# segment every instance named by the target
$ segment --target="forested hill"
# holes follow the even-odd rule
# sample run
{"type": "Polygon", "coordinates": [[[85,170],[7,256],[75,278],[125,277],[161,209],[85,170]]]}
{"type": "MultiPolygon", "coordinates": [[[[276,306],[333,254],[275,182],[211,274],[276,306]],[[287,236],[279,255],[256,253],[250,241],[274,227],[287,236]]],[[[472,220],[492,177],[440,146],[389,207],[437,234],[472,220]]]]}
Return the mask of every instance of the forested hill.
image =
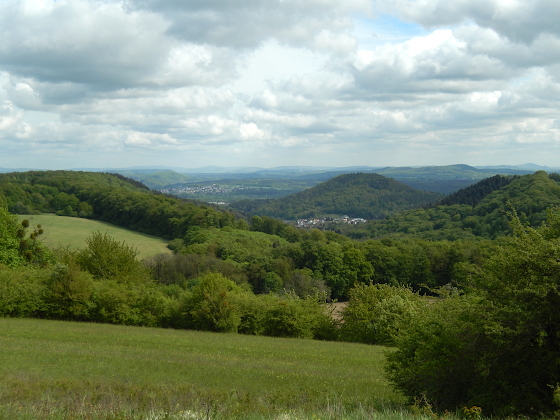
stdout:
{"type": "Polygon", "coordinates": [[[414,189],[406,185],[384,176],[372,173],[353,173],[340,175],[304,191],[283,198],[270,200],[243,200],[230,204],[232,208],[254,215],[291,219],[316,217],[328,215],[347,215],[351,217],[361,217],[367,219],[380,219],[399,211],[423,205],[437,200],[443,196],[441,194],[414,189]]]}
{"type": "Polygon", "coordinates": [[[405,211],[394,215],[385,220],[371,222],[346,233],[352,238],[369,238],[410,236],[432,240],[442,240],[471,239],[478,237],[493,239],[510,233],[508,212],[515,210],[522,222],[534,226],[539,226],[546,218],[547,209],[560,205],[560,177],[557,173],[548,175],[545,171],[539,171],[534,174],[514,177],[510,179],[495,179],[482,184],[479,188],[466,189],[459,195],[448,201],[452,204],[405,211]],[[507,184],[495,190],[479,200],[479,196],[486,187],[490,189],[502,183],[507,184]],[[470,200],[466,194],[470,192],[474,194],[472,201],[474,205],[464,204],[470,200]]]}
{"type": "Polygon", "coordinates": [[[211,227],[233,226],[235,221],[234,214],[207,205],[165,196],[151,191],[141,183],[117,174],[108,174],[92,172],[66,171],[32,171],[24,172],[0,174],[0,206],[7,206],[10,213],[19,214],[55,213],[59,215],[92,218],[105,221],[134,230],[170,239],[180,237],[192,226],[211,227]]]}
{"type": "Polygon", "coordinates": [[[510,176],[496,175],[478,182],[475,184],[459,190],[445,197],[433,206],[443,205],[466,204],[474,206],[481,202],[484,198],[494,191],[501,189],[510,183],[516,176],[510,176]]]}

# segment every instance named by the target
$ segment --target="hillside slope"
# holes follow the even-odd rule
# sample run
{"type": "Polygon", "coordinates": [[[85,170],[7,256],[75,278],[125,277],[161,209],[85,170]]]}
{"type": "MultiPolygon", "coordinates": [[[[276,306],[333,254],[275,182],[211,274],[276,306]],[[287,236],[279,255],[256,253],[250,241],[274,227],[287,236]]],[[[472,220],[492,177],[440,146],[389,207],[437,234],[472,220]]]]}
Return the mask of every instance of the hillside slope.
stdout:
{"type": "Polygon", "coordinates": [[[204,227],[220,227],[233,225],[235,218],[233,214],[204,204],[166,196],[150,190],[139,182],[116,174],[70,171],[32,171],[32,172],[0,174],[0,206],[6,206],[13,214],[29,214],[52,213],[63,216],[83,217],[97,219],[130,229],[168,239],[183,237],[186,231],[193,226],[204,227]]]}
{"type": "Polygon", "coordinates": [[[365,226],[346,232],[352,238],[372,238],[408,235],[424,239],[439,240],[471,239],[478,237],[493,239],[510,233],[510,229],[508,212],[515,210],[523,223],[538,227],[546,218],[547,209],[560,205],[560,177],[556,174],[549,175],[542,170],[530,175],[519,176],[509,179],[496,179],[478,185],[479,188],[467,188],[455,197],[447,197],[436,206],[406,211],[393,215],[386,220],[370,222],[365,226]],[[498,188],[484,195],[484,190],[489,191],[498,188]],[[471,201],[474,205],[465,204],[471,201]]]}
{"type": "Polygon", "coordinates": [[[283,198],[272,200],[243,200],[231,204],[232,208],[254,215],[259,215],[289,219],[316,217],[327,215],[347,215],[351,217],[360,217],[368,219],[381,219],[390,214],[434,201],[441,198],[441,194],[417,190],[394,180],[374,173],[356,173],[340,175],[309,189],[283,198]]]}
{"type": "Polygon", "coordinates": [[[483,200],[487,196],[493,192],[506,186],[514,180],[516,176],[508,176],[496,175],[485,179],[465,188],[463,188],[445,197],[434,205],[443,205],[466,204],[473,206],[475,206],[483,200]]]}

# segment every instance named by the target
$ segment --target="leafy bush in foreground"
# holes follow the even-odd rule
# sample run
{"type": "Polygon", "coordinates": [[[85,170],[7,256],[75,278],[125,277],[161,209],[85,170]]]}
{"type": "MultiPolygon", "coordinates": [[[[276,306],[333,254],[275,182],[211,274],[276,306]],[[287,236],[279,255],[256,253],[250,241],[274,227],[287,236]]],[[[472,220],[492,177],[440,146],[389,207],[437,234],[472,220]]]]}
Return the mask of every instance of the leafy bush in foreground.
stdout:
{"type": "Polygon", "coordinates": [[[388,356],[389,362],[387,370],[390,381],[401,391],[411,398],[424,396],[440,409],[454,409],[461,406],[480,406],[488,413],[509,414],[535,414],[554,411],[553,387],[560,382],[560,266],[560,215],[549,213],[546,225],[536,229],[525,227],[514,214],[512,223],[515,234],[508,246],[504,246],[488,262],[481,273],[474,273],[472,283],[463,285],[468,293],[462,296],[451,297],[430,306],[429,310],[418,315],[397,339],[398,351],[388,356]]]}
{"type": "Polygon", "coordinates": [[[45,283],[50,274],[50,270],[40,269],[29,267],[21,267],[16,270],[0,265],[0,316],[15,317],[29,317],[36,316],[45,310],[45,306],[44,297],[46,289],[45,283]]]}
{"type": "Polygon", "coordinates": [[[357,283],[350,293],[350,299],[342,314],[344,321],[340,332],[342,340],[372,344],[392,344],[403,324],[413,322],[418,312],[426,309],[426,303],[419,295],[404,287],[396,287],[384,284],[366,285],[357,283]]]}

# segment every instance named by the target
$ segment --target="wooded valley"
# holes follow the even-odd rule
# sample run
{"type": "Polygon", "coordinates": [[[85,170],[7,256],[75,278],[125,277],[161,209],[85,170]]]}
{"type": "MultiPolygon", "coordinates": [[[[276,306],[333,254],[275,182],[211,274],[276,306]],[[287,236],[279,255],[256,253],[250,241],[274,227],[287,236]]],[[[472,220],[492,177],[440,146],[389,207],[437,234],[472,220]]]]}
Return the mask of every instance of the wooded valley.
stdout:
{"type": "Polygon", "coordinates": [[[306,191],[259,205],[229,209],[165,195],[121,175],[64,171],[0,173],[0,315],[162,327],[282,337],[293,337],[396,346],[397,350],[388,357],[387,374],[392,385],[410,399],[425,398],[437,410],[454,410],[463,406],[481,406],[490,415],[536,415],[553,413],[560,388],[560,322],[557,309],[560,302],[560,217],[555,206],[560,203],[560,176],[540,171],[530,175],[495,175],[447,196],[421,191],[376,174],[343,174],[306,191]],[[134,244],[121,243],[101,232],[93,232],[83,249],[48,248],[40,242],[44,227],[17,221],[14,215],[44,213],[96,219],[166,239],[174,253],[138,260],[134,244]],[[299,229],[276,218],[319,212],[371,214],[368,224],[331,230],[299,229]],[[333,316],[332,299],[347,302],[340,317],[333,316]]]}

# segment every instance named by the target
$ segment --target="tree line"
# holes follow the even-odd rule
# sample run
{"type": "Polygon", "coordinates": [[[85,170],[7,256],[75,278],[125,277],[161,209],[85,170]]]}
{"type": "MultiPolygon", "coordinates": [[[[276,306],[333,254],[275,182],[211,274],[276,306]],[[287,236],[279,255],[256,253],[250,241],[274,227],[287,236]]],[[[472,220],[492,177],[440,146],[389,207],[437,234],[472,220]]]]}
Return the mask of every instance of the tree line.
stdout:
{"type": "MultiPolygon", "coordinates": [[[[476,205],[460,204],[422,209],[423,214],[447,214],[441,228],[433,229],[438,220],[421,219],[432,223],[432,230],[467,232],[467,236],[456,240],[426,239],[412,233],[406,222],[417,223],[410,211],[387,220],[400,235],[358,241],[330,231],[300,230],[272,218],[255,216],[248,222],[229,213],[141,190],[122,179],[103,174],[78,176],[79,182],[67,173],[36,173],[11,176],[8,191],[18,191],[14,185],[32,196],[40,191],[62,192],[90,205],[94,216],[133,227],[167,234],[175,254],[138,261],[135,249],[102,233],[92,234],[83,250],[49,249],[41,244],[42,227],[19,221],[0,205],[0,316],[20,316],[192,329],[223,332],[350,341],[394,346],[397,350],[388,356],[387,376],[392,385],[413,401],[423,401],[435,410],[453,410],[459,407],[480,407],[490,415],[537,415],[554,412],[560,399],[560,320],[557,309],[560,302],[560,215],[548,208],[559,192],[558,178],[541,172],[512,180],[509,184],[490,193],[476,205]],[[458,226],[471,218],[480,217],[480,225],[499,226],[492,241],[458,226]],[[328,309],[329,297],[348,301],[340,322],[328,309]],[[105,183],[97,186],[97,176],[105,183]]],[[[15,196],[2,194],[2,202],[10,206],[15,196]]]]}

